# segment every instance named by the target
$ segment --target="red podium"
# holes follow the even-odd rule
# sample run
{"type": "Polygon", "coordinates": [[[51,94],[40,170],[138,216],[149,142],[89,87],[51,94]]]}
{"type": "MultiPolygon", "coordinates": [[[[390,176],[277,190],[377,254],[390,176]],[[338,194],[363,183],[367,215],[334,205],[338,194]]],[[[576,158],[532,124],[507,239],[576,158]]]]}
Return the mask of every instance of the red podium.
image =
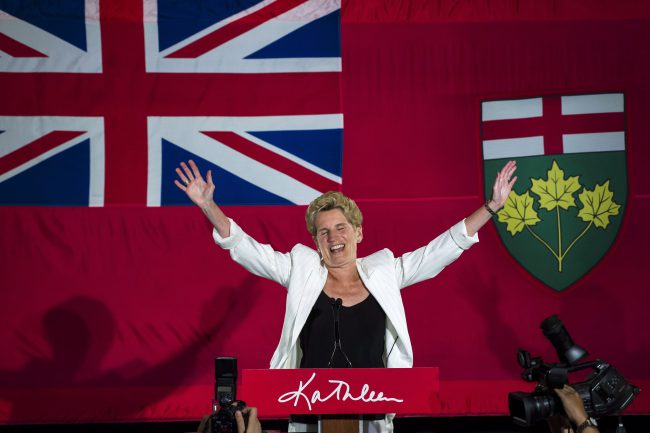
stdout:
{"type": "Polygon", "coordinates": [[[439,404],[439,383],[438,368],[360,368],[356,369],[289,369],[267,370],[242,370],[241,379],[241,387],[238,395],[252,406],[256,406],[261,416],[283,418],[292,415],[319,415],[322,421],[320,432],[342,432],[351,433],[358,430],[358,415],[363,414],[379,414],[394,413],[400,415],[429,415],[434,412],[439,404]]]}

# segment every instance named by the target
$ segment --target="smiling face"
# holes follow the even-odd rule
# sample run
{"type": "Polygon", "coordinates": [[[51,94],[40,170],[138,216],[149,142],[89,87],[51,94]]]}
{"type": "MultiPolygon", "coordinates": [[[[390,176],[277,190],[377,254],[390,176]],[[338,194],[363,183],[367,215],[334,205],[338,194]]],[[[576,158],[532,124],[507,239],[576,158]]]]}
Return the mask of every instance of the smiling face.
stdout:
{"type": "Polygon", "coordinates": [[[316,231],[315,240],[324,263],[327,268],[338,268],[352,265],[356,266],[355,262],[357,257],[357,243],[362,242],[362,226],[356,227],[350,224],[340,209],[336,208],[330,210],[318,212],[314,219],[316,231]]]}

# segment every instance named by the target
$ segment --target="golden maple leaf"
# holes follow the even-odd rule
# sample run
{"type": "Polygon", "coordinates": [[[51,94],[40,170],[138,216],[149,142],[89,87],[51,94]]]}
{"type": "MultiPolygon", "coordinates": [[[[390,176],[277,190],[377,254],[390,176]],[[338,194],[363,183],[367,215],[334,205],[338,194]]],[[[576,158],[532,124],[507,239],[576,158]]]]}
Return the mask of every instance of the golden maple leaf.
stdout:
{"type": "Polygon", "coordinates": [[[532,183],[531,191],[539,196],[540,206],[550,211],[558,207],[566,210],[570,207],[576,206],[573,194],[581,188],[579,181],[579,176],[574,176],[564,180],[564,172],[559,166],[556,161],[553,161],[552,167],[547,173],[547,180],[537,179],[531,179],[532,183]]]}
{"type": "Polygon", "coordinates": [[[609,217],[619,214],[620,205],[613,201],[613,194],[609,189],[609,179],[602,186],[597,184],[593,191],[585,189],[579,194],[579,198],[584,207],[579,211],[578,216],[587,222],[593,222],[595,226],[605,229],[610,224],[609,217]]]}
{"type": "Polygon", "coordinates": [[[528,191],[521,195],[512,190],[503,208],[498,213],[498,220],[507,224],[507,229],[513,236],[522,231],[525,226],[532,226],[541,221],[538,217],[537,213],[533,208],[533,200],[528,191]]]}

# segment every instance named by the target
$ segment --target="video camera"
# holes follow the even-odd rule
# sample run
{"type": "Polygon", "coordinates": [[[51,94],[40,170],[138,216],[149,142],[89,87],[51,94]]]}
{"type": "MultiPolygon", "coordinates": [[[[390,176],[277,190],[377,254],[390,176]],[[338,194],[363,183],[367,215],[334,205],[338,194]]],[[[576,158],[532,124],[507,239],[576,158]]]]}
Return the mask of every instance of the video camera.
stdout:
{"type": "Polygon", "coordinates": [[[587,351],[575,344],[556,314],[545,319],[541,324],[541,330],[557,351],[560,363],[545,363],[541,357],[531,358],[530,353],[522,349],[518,350],[518,362],[524,370],[521,376],[526,382],[539,382],[532,393],[516,392],[509,393],[509,410],[515,424],[522,426],[530,426],[563,411],[562,403],[552,388],[560,388],[569,383],[568,374],[590,368],[594,371],[582,382],[571,384],[583,401],[587,414],[591,417],[598,418],[606,415],[620,414],[631,402],[641,390],[626,381],[624,377],[613,367],[605,361],[599,360],[577,363],[588,355],[587,351]]]}
{"type": "MultiPolygon", "coordinates": [[[[236,399],[237,365],[237,359],[230,357],[219,357],[215,359],[215,388],[213,404],[213,412],[211,416],[211,433],[236,433],[238,430],[235,415],[236,411],[241,411],[246,407],[245,402],[236,399]]],[[[248,417],[244,416],[245,425],[248,417]]]]}

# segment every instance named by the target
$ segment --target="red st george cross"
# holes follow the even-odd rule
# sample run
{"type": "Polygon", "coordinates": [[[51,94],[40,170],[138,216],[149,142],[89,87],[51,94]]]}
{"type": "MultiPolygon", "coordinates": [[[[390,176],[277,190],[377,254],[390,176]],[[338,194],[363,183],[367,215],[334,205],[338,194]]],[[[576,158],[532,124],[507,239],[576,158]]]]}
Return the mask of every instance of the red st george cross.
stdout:
{"type": "MultiPolygon", "coordinates": [[[[105,205],[147,205],[147,116],[260,116],[340,113],[339,92],[331,90],[339,88],[339,72],[242,74],[210,73],[146,73],[142,3],[129,0],[100,1],[102,57],[102,73],[2,73],[6,101],[11,101],[0,106],[0,116],[100,116],[104,118],[105,138],[105,205]],[[295,89],[308,89],[310,97],[295,89]]],[[[39,54],[13,45],[10,39],[3,38],[5,45],[16,55],[34,56],[39,54]]],[[[213,42],[227,39],[217,31],[212,37],[213,42]]],[[[234,30],[225,25],[221,30],[226,36],[234,30]]]]}
{"type": "Polygon", "coordinates": [[[542,98],[542,117],[483,121],[483,140],[505,139],[527,137],[542,136],[544,144],[544,154],[563,154],[563,134],[572,134],[614,132],[624,130],[624,112],[604,113],[574,114],[568,115],[562,114],[561,97],[555,96],[542,98]]]}

